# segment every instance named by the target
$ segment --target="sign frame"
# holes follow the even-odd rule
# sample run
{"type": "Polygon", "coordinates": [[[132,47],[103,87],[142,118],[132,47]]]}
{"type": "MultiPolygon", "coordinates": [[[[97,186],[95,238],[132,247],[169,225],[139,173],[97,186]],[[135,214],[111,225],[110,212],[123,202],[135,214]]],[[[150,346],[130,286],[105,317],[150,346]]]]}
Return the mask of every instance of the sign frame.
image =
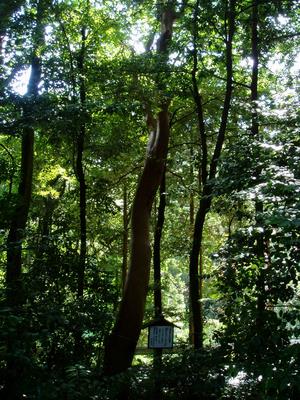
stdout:
{"type": "Polygon", "coordinates": [[[148,349],[172,349],[174,346],[174,328],[176,325],[171,322],[166,320],[162,314],[161,316],[151,321],[143,326],[143,328],[148,328],[148,349]]]}
{"type": "Polygon", "coordinates": [[[153,325],[148,327],[148,348],[151,349],[172,349],[174,345],[174,327],[169,325],[153,325]]]}

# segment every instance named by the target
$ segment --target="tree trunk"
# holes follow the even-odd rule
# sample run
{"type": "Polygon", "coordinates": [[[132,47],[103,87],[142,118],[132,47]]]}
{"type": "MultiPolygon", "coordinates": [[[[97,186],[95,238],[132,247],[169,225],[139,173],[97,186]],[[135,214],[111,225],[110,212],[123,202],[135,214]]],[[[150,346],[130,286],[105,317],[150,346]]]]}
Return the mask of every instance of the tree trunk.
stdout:
{"type": "MultiPolygon", "coordinates": [[[[191,327],[190,332],[190,339],[196,348],[201,348],[203,345],[203,321],[202,304],[200,301],[200,295],[198,261],[202,238],[202,233],[205,217],[199,209],[194,224],[193,246],[190,258],[189,281],[190,305],[190,323],[191,327]],[[197,235],[200,235],[198,239],[197,235]]],[[[197,77],[196,76],[198,69],[198,50],[197,46],[198,32],[198,23],[200,0],[197,0],[194,11],[193,30],[193,61],[192,80],[194,101],[196,105],[197,119],[201,151],[201,161],[199,171],[199,185],[201,190],[207,181],[207,170],[208,166],[207,149],[207,140],[203,112],[202,99],[198,89],[197,77]]]]}
{"type": "MultiPolygon", "coordinates": [[[[253,62],[252,66],[251,83],[251,105],[252,109],[251,134],[252,137],[257,140],[259,139],[259,128],[257,106],[257,102],[259,98],[258,91],[259,65],[259,48],[258,25],[259,16],[258,9],[258,2],[254,0],[252,7],[251,39],[252,57],[253,62]]],[[[256,255],[259,261],[259,270],[256,284],[257,286],[257,312],[256,323],[257,331],[260,332],[264,324],[264,312],[266,307],[265,284],[265,237],[264,232],[258,232],[256,239],[256,255]]],[[[255,204],[255,217],[257,226],[261,228],[261,217],[264,208],[263,203],[261,200],[256,199],[255,204]]],[[[261,173],[261,168],[259,167],[255,172],[256,178],[258,179],[261,173]]]]}
{"type": "MultiPolygon", "coordinates": [[[[86,264],[87,244],[86,210],[86,186],[83,159],[86,130],[85,120],[83,120],[80,125],[77,135],[77,139],[76,143],[77,147],[76,165],[75,170],[77,180],[79,184],[79,207],[80,229],[80,240],[77,285],[77,298],[81,303],[84,292],[84,284],[86,264]]],[[[79,96],[81,112],[85,113],[86,91],[84,73],[84,67],[86,48],[86,30],[84,26],[81,31],[81,48],[78,56],[77,63],[79,79],[79,96]]],[[[82,337],[82,329],[79,316],[78,317],[78,322],[74,334],[74,353],[75,359],[80,360],[84,350],[84,343],[82,337]]],[[[84,114],[82,118],[86,118],[84,114]]]]}
{"type": "Polygon", "coordinates": [[[160,199],[159,203],[157,219],[154,236],[153,255],[154,284],[154,314],[156,318],[162,315],[162,303],[161,280],[161,243],[162,233],[164,222],[165,217],[166,197],[166,183],[165,170],[164,170],[160,187],[160,199]]]}
{"type": "MultiPolygon", "coordinates": [[[[78,278],[77,297],[80,298],[83,296],[84,288],[84,279],[86,259],[87,246],[86,242],[87,238],[86,221],[86,187],[83,160],[84,146],[86,130],[85,122],[83,121],[80,126],[77,138],[77,147],[76,170],[76,176],[79,183],[79,203],[80,225],[80,251],[78,273],[78,278]]],[[[81,50],[78,59],[78,69],[80,85],[79,91],[80,93],[80,100],[81,110],[84,111],[86,99],[86,91],[84,79],[84,68],[86,33],[85,28],[82,28],[81,35],[81,50]]]]}
{"type": "MultiPolygon", "coordinates": [[[[11,223],[7,241],[7,267],[6,276],[7,298],[7,304],[13,308],[21,305],[23,297],[21,281],[22,265],[21,254],[22,256],[22,242],[27,221],[31,198],[33,169],[34,149],[34,129],[30,126],[25,126],[23,130],[22,141],[20,180],[18,188],[18,201],[11,223]]],[[[31,65],[31,74],[28,89],[27,96],[33,99],[37,97],[38,93],[38,87],[41,75],[40,62],[38,57],[34,55],[31,65]]],[[[23,107],[24,119],[30,115],[30,108],[25,104],[23,107]]]]}
{"type": "Polygon", "coordinates": [[[195,349],[199,349],[203,347],[203,315],[200,294],[200,280],[201,278],[199,268],[199,257],[202,244],[203,231],[206,215],[209,210],[212,199],[203,193],[200,202],[200,206],[196,214],[194,229],[193,242],[190,257],[189,282],[190,298],[193,332],[192,342],[194,345],[195,349]]]}
{"type": "Polygon", "coordinates": [[[164,105],[162,111],[159,113],[155,143],[147,155],[143,171],[136,192],[132,208],[131,229],[131,242],[130,247],[131,251],[129,267],[125,287],[124,293],[115,325],[111,334],[108,338],[105,348],[104,369],[104,374],[111,375],[125,371],[131,364],[139,335],[141,329],[148,286],[151,255],[149,236],[149,226],[152,203],[155,195],[160,183],[164,169],[169,137],[169,128],[168,105],[164,105]]]}
{"type": "MultiPolygon", "coordinates": [[[[191,190],[189,198],[189,226],[190,238],[191,242],[193,240],[193,236],[195,220],[195,203],[193,190],[191,190]]],[[[189,293],[189,297],[188,301],[189,307],[189,343],[193,345],[194,336],[193,315],[191,309],[191,301],[190,290],[189,293]]],[[[193,145],[191,145],[190,152],[190,183],[191,187],[192,187],[194,179],[194,168],[193,164],[194,154],[194,150],[193,145]]],[[[193,141],[192,135],[191,134],[191,144],[193,141]]],[[[190,284],[190,279],[189,281],[189,286],[190,284]]]]}
{"type": "Polygon", "coordinates": [[[126,183],[125,182],[123,189],[123,234],[122,255],[122,280],[121,278],[122,293],[124,293],[126,278],[128,267],[128,237],[129,231],[128,202],[128,196],[126,183]]]}
{"type": "MultiPolygon", "coordinates": [[[[23,296],[21,279],[22,269],[22,242],[27,221],[31,197],[32,183],[34,148],[34,130],[30,127],[25,127],[23,130],[22,141],[22,155],[21,162],[20,181],[18,189],[18,203],[13,216],[7,240],[7,266],[6,277],[7,299],[7,304],[14,309],[19,307],[23,302],[23,296]]],[[[28,112],[26,111],[24,115],[28,112]]]]}
{"type": "Polygon", "coordinates": [[[77,297],[80,298],[83,296],[84,288],[84,280],[86,260],[87,247],[86,242],[87,235],[86,226],[86,189],[85,178],[82,159],[83,159],[84,138],[85,134],[85,127],[81,126],[80,132],[77,143],[77,165],[76,169],[77,173],[77,177],[79,184],[79,203],[80,225],[80,252],[79,257],[78,278],[77,297]]]}
{"type": "MultiPolygon", "coordinates": [[[[12,218],[9,232],[7,240],[6,298],[7,305],[10,309],[12,314],[16,316],[20,316],[22,312],[22,306],[25,300],[25,296],[22,285],[22,242],[25,236],[25,232],[31,199],[33,170],[34,150],[34,129],[29,124],[23,128],[22,141],[22,146],[20,178],[18,189],[18,202],[12,218]]],[[[21,386],[23,378],[24,368],[20,354],[25,353],[25,344],[22,339],[22,328],[16,328],[15,336],[8,337],[7,348],[7,364],[6,379],[4,391],[4,397],[13,400],[22,398],[21,386]]],[[[31,74],[28,86],[27,97],[33,100],[38,96],[38,87],[41,76],[40,59],[34,54],[31,64],[31,74]]],[[[31,112],[31,107],[26,104],[23,107],[24,118],[29,117],[31,112]]]]}
{"type": "Polygon", "coordinates": [[[232,61],[232,43],[235,26],[235,0],[230,0],[227,5],[225,18],[228,23],[228,28],[226,34],[226,91],[224,100],[220,125],[213,155],[208,171],[207,144],[201,97],[198,90],[198,86],[196,78],[197,66],[197,23],[198,17],[199,1],[197,1],[194,16],[194,21],[195,25],[194,32],[194,49],[193,53],[194,59],[194,67],[192,73],[192,78],[194,97],[197,111],[200,140],[202,152],[202,157],[200,174],[200,178],[202,189],[199,209],[196,214],[192,247],[190,257],[189,279],[190,285],[190,300],[193,325],[193,336],[192,341],[196,350],[203,347],[203,317],[200,294],[200,285],[202,293],[202,283],[201,281],[203,273],[199,272],[199,258],[202,245],[203,232],[206,215],[209,211],[212,200],[212,183],[215,178],[217,170],[218,162],[224,142],[231,100],[232,94],[232,82],[233,78],[232,61]]]}
{"type": "MultiPolygon", "coordinates": [[[[169,134],[169,101],[163,100],[160,106],[160,112],[155,120],[148,106],[147,124],[151,129],[148,144],[148,149],[143,171],[136,190],[132,208],[131,229],[130,260],[124,292],[116,322],[111,334],[108,338],[105,346],[104,363],[104,374],[113,375],[124,371],[131,365],[142,324],[149,280],[151,257],[149,234],[149,225],[152,205],[158,188],[161,182],[168,150],[169,134]]],[[[172,37],[173,23],[175,19],[174,4],[170,2],[164,8],[161,19],[161,33],[157,43],[157,51],[167,60],[167,52],[169,43],[172,37]]],[[[163,88],[162,83],[158,83],[158,87],[162,92],[163,88]]]]}
{"type": "MultiPolygon", "coordinates": [[[[160,191],[159,202],[156,225],[154,234],[153,255],[154,283],[154,314],[155,318],[159,318],[163,313],[162,300],[161,277],[161,242],[163,226],[164,226],[166,202],[166,169],[165,167],[163,174],[160,186],[160,191]]],[[[160,349],[154,349],[153,356],[154,391],[153,395],[153,399],[157,400],[161,399],[162,395],[162,390],[160,377],[160,373],[162,366],[162,358],[163,350],[159,348],[160,349]]]]}

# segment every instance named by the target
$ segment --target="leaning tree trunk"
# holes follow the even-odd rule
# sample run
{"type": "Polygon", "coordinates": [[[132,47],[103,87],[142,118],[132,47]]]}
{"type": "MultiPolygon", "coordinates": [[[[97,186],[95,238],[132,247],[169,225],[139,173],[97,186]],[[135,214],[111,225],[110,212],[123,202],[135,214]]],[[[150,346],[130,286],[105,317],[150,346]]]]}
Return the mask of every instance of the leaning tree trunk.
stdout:
{"type": "MultiPolygon", "coordinates": [[[[131,228],[130,260],[124,292],[116,322],[111,334],[108,338],[105,346],[104,363],[104,374],[113,375],[124,371],[131,365],[139,335],[141,330],[148,287],[150,271],[151,255],[149,233],[149,229],[151,210],[155,195],[160,184],[165,165],[168,150],[169,134],[169,100],[162,100],[157,118],[154,118],[149,110],[147,117],[147,122],[151,131],[146,158],[143,171],[137,187],[132,207],[131,228]]],[[[161,33],[157,43],[157,50],[163,59],[167,59],[168,46],[172,36],[173,23],[175,18],[174,5],[169,3],[162,13],[161,33]]]]}
{"type": "Polygon", "coordinates": [[[168,105],[164,105],[158,116],[157,137],[151,150],[147,155],[142,175],[137,188],[132,208],[131,225],[131,231],[130,260],[124,292],[116,322],[112,332],[107,341],[105,348],[104,373],[110,375],[125,371],[131,364],[139,335],[141,329],[149,280],[149,274],[151,258],[149,235],[149,226],[151,210],[153,201],[161,180],[167,154],[169,135],[168,105]]]}
{"type": "MultiPolygon", "coordinates": [[[[199,93],[196,79],[197,63],[197,45],[196,47],[197,31],[195,27],[194,36],[194,67],[192,73],[193,90],[198,119],[198,124],[202,154],[202,158],[200,176],[202,186],[202,190],[200,204],[196,214],[192,247],[190,257],[189,279],[190,281],[190,301],[192,317],[193,333],[192,341],[196,350],[203,347],[203,322],[202,311],[200,301],[200,281],[202,278],[199,273],[199,258],[202,245],[203,232],[206,216],[209,211],[211,205],[213,193],[213,180],[215,179],[219,160],[224,142],[232,95],[233,66],[232,53],[232,44],[235,26],[235,0],[229,0],[227,5],[225,18],[228,23],[226,35],[226,90],[223,104],[221,120],[214,151],[208,170],[207,145],[206,136],[201,97],[199,93]]],[[[195,8],[194,21],[197,26],[199,1],[198,1],[195,8]]]]}

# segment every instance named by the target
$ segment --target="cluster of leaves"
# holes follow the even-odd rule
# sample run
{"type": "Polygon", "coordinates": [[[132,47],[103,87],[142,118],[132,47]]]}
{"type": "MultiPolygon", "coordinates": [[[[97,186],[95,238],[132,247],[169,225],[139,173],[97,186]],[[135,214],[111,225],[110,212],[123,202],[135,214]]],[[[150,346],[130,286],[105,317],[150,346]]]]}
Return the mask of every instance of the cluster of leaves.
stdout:
{"type": "Polygon", "coordinates": [[[299,147],[295,138],[295,130],[290,129],[283,135],[267,136],[261,141],[253,141],[247,144],[242,140],[237,147],[231,147],[231,152],[224,155],[222,173],[216,186],[221,194],[230,194],[232,201],[239,206],[244,203],[242,228],[237,226],[234,232],[218,255],[219,267],[217,272],[218,286],[221,294],[222,310],[220,317],[224,328],[218,337],[229,358],[238,365],[237,371],[245,371],[247,384],[251,381],[258,390],[260,398],[269,399],[296,398],[299,394],[299,381],[296,377],[299,373],[299,344],[294,344],[294,338],[299,338],[299,240],[300,192],[298,164],[299,147]],[[254,156],[259,162],[254,165],[252,161],[254,156]],[[244,213],[246,204],[248,212],[244,213]],[[261,244],[263,251],[258,250],[261,244]]]}

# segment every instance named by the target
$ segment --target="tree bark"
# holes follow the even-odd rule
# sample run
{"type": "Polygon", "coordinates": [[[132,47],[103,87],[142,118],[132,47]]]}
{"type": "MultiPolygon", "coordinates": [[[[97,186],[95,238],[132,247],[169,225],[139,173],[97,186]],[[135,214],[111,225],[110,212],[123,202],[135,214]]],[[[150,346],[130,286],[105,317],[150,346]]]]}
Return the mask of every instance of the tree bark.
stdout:
{"type": "Polygon", "coordinates": [[[131,364],[137,342],[140,332],[144,313],[144,309],[148,287],[151,256],[149,237],[149,227],[151,208],[155,195],[160,183],[166,159],[169,136],[169,128],[168,105],[164,105],[158,116],[157,132],[157,136],[154,144],[147,156],[142,174],[136,192],[132,208],[131,227],[130,261],[127,276],[124,293],[115,325],[111,334],[108,338],[105,348],[104,371],[105,375],[111,375],[125,371],[131,364]]]}
{"type": "MultiPolygon", "coordinates": [[[[194,33],[194,67],[192,73],[192,77],[194,96],[197,111],[200,140],[202,151],[202,157],[200,178],[202,186],[200,204],[196,214],[192,247],[190,257],[189,279],[190,285],[190,300],[193,325],[193,336],[192,341],[196,350],[203,347],[203,319],[200,294],[200,286],[202,291],[202,274],[199,270],[199,258],[202,245],[203,232],[206,216],[209,211],[212,200],[213,181],[216,175],[218,163],[224,142],[232,94],[233,71],[232,50],[232,43],[235,26],[235,0],[228,0],[225,18],[228,23],[228,29],[226,33],[226,90],[223,105],[220,125],[214,151],[210,165],[208,170],[207,144],[201,97],[198,90],[198,86],[196,78],[197,64],[197,48],[196,44],[197,34],[196,27],[194,33]]],[[[199,2],[197,1],[194,17],[195,24],[197,23],[198,15],[199,2]]]]}

